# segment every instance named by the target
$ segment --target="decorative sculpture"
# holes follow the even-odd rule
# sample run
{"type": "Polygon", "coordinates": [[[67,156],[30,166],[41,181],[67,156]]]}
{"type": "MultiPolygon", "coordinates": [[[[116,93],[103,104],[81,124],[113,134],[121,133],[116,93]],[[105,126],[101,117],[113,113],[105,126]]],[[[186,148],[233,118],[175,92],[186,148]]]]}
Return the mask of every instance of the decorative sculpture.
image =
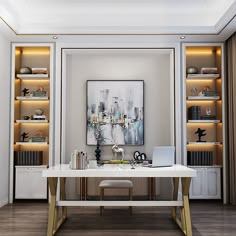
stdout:
{"type": "Polygon", "coordinates": [[[28,138],[28,133],[24,132],[21,134],[22,140],[24,143],[25,141],[25,139],[28,138]]]}
{"type": "Polygon", "coordinates": [[[29,94],[29,89],[25,88],[21,91],[23,92],[23,96],[27,96],[25,95],[29,94]]]}
{"type": "Polygon", "coordinates": [[[100,142],[102,141],[101,131],[101,128],[99,124],[97,124],[96,123],[94,132],[97,143],[96,149],[95,150],[95,154],[97,162],[101,161],[100,160],[101,154],[100,146],[100,142]]]}
{"type": "Polygon", "coordinates": [[[199,128],[198,128],[196,132],[193,134],[198,134],[198,138],[197,142],[206,142],[207,141],[202,141],[201,138],[201,137],[206,135],[206,132],[205,134],[203,133],[207,130],[203,130],[199,128]]]}
{"type": "Polygon", "coordinates": [[[124,158],[124,149],[123,148],[119,148],[117,144],[115,144],[114,146],[113,144],[112,150],[113,154],[115,157],[116,160],[117,158],[117,153],[121,153],[122,159],[121,159],[123,162],[124,158]]]}

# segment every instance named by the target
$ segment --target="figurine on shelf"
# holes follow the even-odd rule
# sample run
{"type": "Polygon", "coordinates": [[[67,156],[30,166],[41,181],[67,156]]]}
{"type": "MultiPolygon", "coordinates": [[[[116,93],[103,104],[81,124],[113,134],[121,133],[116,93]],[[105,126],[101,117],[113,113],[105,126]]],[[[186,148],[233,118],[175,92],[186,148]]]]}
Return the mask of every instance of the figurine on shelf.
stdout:
{"type": "Polygon", "coordinates": [[[197,94],[197,88],[193,87],[192,89],[191,87],[191,96],[196,96],[197,94]]]}
{"type": "Polygon", "coordinates": [[[25,96],[30,93],[29,90],[30,89],[25,88],[21,91],[23,92],[23,96],[25,96]]]}
{"type": "Polygon", "coordinates": [[[25,139],[28,138],[28,133],[24,132],[21,134],[22,140],[24,143],[25,141],[25,139]]]}
{"type": "Polygon", "coordinates": [[[37,130],[35,134],[35,136],[43,136],[43,131],[41,130],[37,130]]]}
{"type": "Polygon", "coordinates": [[[204,87],[202,91],[199,92],[198,96],[206,96],[206,93],[210,91],[210,87],[209,86],[205,86],[207,87],[204,87]]]}
{"type": "Polygon", "coordinates": [[[199,128],[198,129],[194,134],[198,134],[198,138],[197,142],[206,142],[207,141],[202,141],[201,138],[201,137],[206,135],[206,132],[205,134],[203,133],[207,130],[203,130],[199,128]]]}

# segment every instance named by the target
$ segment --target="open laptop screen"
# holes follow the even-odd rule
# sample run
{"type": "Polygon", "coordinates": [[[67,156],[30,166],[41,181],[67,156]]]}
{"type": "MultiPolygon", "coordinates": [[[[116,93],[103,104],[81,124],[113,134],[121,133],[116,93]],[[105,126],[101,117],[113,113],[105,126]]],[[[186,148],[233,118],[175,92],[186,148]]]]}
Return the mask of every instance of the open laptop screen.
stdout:
{"type": "Polygon", "coordinates": [[[152,163],[153,164],[149,167],[161,167],[172,166],[174,164],[175,156],[175,147],[173,146],[158,146],[153,148],[152,163]]]}

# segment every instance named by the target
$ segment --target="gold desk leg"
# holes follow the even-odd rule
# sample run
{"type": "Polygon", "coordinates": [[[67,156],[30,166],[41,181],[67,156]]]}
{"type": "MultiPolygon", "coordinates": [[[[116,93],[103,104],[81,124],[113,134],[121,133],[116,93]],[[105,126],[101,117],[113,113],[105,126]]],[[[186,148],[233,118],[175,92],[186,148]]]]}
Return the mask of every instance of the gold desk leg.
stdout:
{"type": "MultiPolygon", "coordinates": [[[[60,178],[60,198],[61,200],[65,200],[66,198],[65,188],[66,178],[62,177],[64,178],[60,178]]],[[[65,218],[63,219],[67,218],[67,207],[63,206],[62,209],[62,216],[65,218]]]]}
{"type": "Polygon", "coordinates": [[[148,177],[148,190],[149,200],[155,200],[156,198],[156,178],[154,177],[148,177]]]}
{"type": "Polygon", "coordinates": [[[156,200],[156,178],[155,177],[151,177],[151,200],[156,200]]]}
{"type": "Polygon", "coordinates": [[[149,200],[152,200],[152,186],[151,188],[152,184],[151,186],[152,182],[152,178],[150,177],[148,177],[148,190],[149,200]]]}
{"type": "MultiPolygon", "coordinates": [[[[174,177],[173,180],[173,186],[174,184],[173,188],[174,186],[173,193],[173,200],[176,201],[177,201],[178,195],[179,183],[179,179],[178,177],[174,177]]],[[[172,217],[175,221],[177,217],[177,208],[176,206],[172,208],[172,217]]]]}
{"type": "Polygon", "coordinates": [[[47,236],[53,236],[54,227],[56,212],[56,201],[57,183],[57,177],[52,177],[48,178],[50,193],[51,194],[49,210],[48,217],[48,227],[47,236]]]}
{"type": "Polygon", "coordinates": [[[80,189],[79,191],[80,195],[80,200],[83,200],[82,191],[82,177],[79,177],[79,181],[80,189]]]}
{"type": "Polygon", "coordinates": [[[86,177],[84,177],[84,200],[87,200],[87,189],[88,185],[87,187],[88,182],[88,178],[86,177]]]}
{"type": "Polygon", "coordinates": [[[188,236],[192,236],[192,231],[191,218],[190,214],[189,199],[188,194],[189,196],[189,190],[191,179],[192,178],[186,177],[182,178],[181,179],[182,186],[183,204],[183,212],[182,216],[185,220],[185,224],[184,222],[186,229],[186,235],[188,236]]]}

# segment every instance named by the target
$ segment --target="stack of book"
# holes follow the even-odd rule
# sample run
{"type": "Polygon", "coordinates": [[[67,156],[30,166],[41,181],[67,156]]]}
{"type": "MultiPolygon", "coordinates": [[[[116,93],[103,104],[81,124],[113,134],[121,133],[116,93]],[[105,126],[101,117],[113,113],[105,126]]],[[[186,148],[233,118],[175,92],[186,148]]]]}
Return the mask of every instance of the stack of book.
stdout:
{"type": "Polygon", "coordinates": [[[45,97],[47,94],[47,92],[45,91],[32,91],[31,93],[33,97],[45,97]]]}
{"type": "Polygon", "coordinates": [[[213,152],[211,151],[188,151],[187,154],[187,163],[188,165],[197,166],[208,166],[213,165],[213,152]]]}
{"type": "Polygon", "coordinates": [[[205,67],[201,68],[201,73],[204,74],[217,74],[218,72],[218,71],[217,67],[205,67]]]}
{"type": "Polygon", "coordinates": [[[47,68],[32,68],[32,74],[47,74],[48,72],[47,68]]]}
{"type": "Polygon", "coordinates": [[[201,106],[192,106],[188,108],[188,119],[191,120],[200,120],[201,118],[201,106]]]}
{"type": "Polygon", "coordinates": [[[15,165],[42,165],[43,161],[43,151],[14,151],[14,155],[15,165]]]}
{"type": "Polygon", "coordinates": [[[216,91],[208,91],[204,92],[204,95],[209,97],[210,96],[218,96],[218,92],[216,91]]]}
{"type": "Polygon", "coordinates": [[[216,119],[216,115],[201,115],[201,119],[204,120],[215,120],[216,119]]]}
{"type": "Polygon", "coordinates": [[[33,115],[31,119],[34,120],[46,120],[46,116],[44,115],[33,115]]]}
{"type": "Polygon", "coordinates": [[[46,137],[42,136],[32,136],[31,138],[30,136],[30,141],[33,142],[46,142],[46,137]]]}

